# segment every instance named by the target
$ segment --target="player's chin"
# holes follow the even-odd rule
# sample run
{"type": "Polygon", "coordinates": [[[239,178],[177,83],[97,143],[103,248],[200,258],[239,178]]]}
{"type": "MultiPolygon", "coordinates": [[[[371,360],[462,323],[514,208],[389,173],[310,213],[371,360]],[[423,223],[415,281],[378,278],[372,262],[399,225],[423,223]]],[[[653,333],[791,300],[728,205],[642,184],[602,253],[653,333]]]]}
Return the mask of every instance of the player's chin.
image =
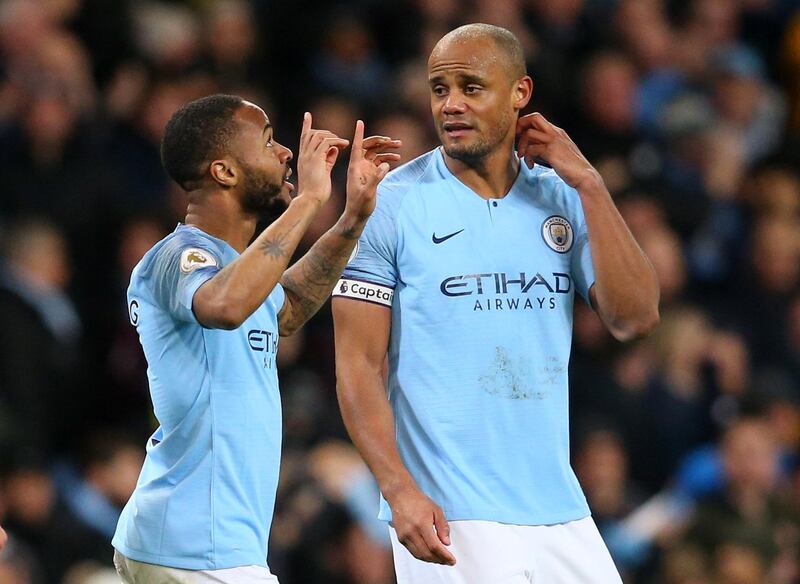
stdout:
{"type": "Polygon", "coordinates": [[[468,151],[472,149],[477,141],[477,137],[474,132],[470,132],[471,135],[461,134],[452,135],[454,133],[446,132],[441,132],[440,137],[442,144],[447,149],[455,151],[468,151]]]}
{"type": "Polygon", "coordinates": [[[443,146],[446,154],[453,159],[465,161],[472,161],[475,157],[475,148],[470,145],[461,143],[455,144],[451,142],[443,142],[443,146]]]}

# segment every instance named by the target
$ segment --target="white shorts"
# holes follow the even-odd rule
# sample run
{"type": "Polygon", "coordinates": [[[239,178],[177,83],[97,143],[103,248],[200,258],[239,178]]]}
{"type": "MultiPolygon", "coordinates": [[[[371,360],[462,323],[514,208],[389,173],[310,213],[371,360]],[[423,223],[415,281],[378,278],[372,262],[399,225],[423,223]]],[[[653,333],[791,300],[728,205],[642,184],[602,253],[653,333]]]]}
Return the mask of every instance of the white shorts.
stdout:
{"type": "Polygon", "coordinates": [[[621,584],[621,578],[591,517],[567,523],[545,526],[519,526],[486,521],[453,521],[449,523],[451,543],[448,549],[456,558],[456,566],[446,566],[417,560],[398,540],[395,530],[389,526],[398,584],[621,584]]]}
{"type": "Polygon", "coordinates": [[[278,579],[265,567],[255,565],[215,570],[187,570],[140,562],[128,558],[116,550],[114,556],[114,564],[124,584],[278,584],[278,579]]]}

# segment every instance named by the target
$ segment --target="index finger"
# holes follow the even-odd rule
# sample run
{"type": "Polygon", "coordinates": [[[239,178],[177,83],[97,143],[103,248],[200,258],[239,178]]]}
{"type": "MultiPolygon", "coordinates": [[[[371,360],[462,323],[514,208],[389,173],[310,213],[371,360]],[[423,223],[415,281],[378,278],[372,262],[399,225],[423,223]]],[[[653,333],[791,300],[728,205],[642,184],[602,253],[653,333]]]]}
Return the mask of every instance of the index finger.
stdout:
{"type": "Polygon", "coordinates": [[[447,565],[454,565],[456,560],[452,553],[447,549],[436,534],[431,524],[431,528],[423,530],[422,536],[425,543],[429,550],[438,560],[447,565]]]}
{"type": "Polygon", "coordinates": [[[519,133],[529,128],[534,128],[545,132],[549,127],[551,125],[542,114],[535,112],[535,113],[524,116],[518,120],[516,132],[519,133]]]}
{"type": "Polygon", "coordinates": [[[352,146],[350,160],[352,162],[360,161],[363,157],[363,146],[364,128],[364,124],[362,120],[357,120],[356,125],[352,146]]]}
{"type": "Polygon", "coordinates": [[[310,112],[305,112],[304,114],[302,128],[301,132],[300,143],[303,144],[306,140],[312,125],[312,116],[310,112]]]}

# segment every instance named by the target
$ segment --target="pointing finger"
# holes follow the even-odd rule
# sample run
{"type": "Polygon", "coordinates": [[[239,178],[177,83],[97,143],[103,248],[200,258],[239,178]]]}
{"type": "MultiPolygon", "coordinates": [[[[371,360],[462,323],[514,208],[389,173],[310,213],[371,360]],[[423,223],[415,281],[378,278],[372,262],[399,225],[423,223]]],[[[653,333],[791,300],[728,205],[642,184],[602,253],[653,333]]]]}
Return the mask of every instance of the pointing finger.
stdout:
{"type": "Polygon", "coordinates": [[[350,161],[351,163],[359,161],[363,158],[364,127],[363,120],[357,120],[354,134],[353,145],[351,150],[350,161]]]}
{"type": "Polygon", "coordinates": [[[311,128],[312,122],[312,116],[310,112],[305,112],[303,117],[303,121],[300,141],[301,145],[305,144],[307,142],[311,128]]]}

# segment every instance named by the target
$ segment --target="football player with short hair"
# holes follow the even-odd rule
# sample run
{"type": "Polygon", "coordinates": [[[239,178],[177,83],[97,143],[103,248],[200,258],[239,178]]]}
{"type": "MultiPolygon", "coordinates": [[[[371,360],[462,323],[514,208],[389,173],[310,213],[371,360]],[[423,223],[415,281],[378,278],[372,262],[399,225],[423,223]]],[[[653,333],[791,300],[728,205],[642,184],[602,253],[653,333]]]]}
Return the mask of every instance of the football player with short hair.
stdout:
{"type": "Polygon", "coordinates": [[[392,171],[379,187],[377,207],[359,241],[358,251],[334,291],[337,387],[343,417],[352,438],[377,479],[382,495],[380,517],[390,522],[398,583],[584,584],[621,582],[595,524],[569,461],[567,370],[571,344],[573,299],[577,292],[591,305],[614,336],[623,341],[646,334],[658,321],[659,290],[654,271],[618,212],[600,176],[565,132],[537,113],[519,118],[534,90],[519,41],[507,29],[475,23],[454,30],[438,41],[428,61],[431,108],[442,146],[392,171]],[[388,352],[388,385],[384,380],[384,363],[388,352]]]}

